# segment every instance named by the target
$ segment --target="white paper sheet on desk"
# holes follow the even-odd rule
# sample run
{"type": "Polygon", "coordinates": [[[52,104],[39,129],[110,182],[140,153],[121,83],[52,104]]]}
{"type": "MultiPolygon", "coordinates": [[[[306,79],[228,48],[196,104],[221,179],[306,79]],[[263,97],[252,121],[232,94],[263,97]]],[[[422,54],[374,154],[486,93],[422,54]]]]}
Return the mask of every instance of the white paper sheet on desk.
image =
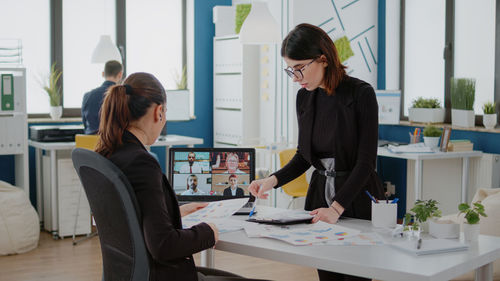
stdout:
{"type": "Polygon", "coordinates": [[[345,238],[341,238],[324,242],[325,244],[330,245],[354,246],[367,245],[381,245],[386,244],[384,240],[379,234],[374,232],[369,232],[371,233],[359,233],[358,235],[350,237],[345,238]]]}
{"type": "Polygon", "coordinates": [[[188,228],[192,226],[201,222],[210,222],[217,219],[221,219],[228,218],[232,215],[248,202],[249,198],[241,198],[237,199],[233,199],[210,202],[208,206],[195,212],[185,216],[182,218],[183,228],[188,228]]]}
{"type": "Polygon", "coordinates": [[[354,236],[360,233],[359,230],[349,228],[334,224],[325,223],[320,221],[320,222],[313,224],[305,224],[285,226],[266,225],[258,224],[249,227],[245,226],[245,231],[249,237],[264,237],[276,239],[295,245],[310,245],[316,243],[322,243],[329,240],[334,240],[354,236]]]}
{"type": "Polygon", "coordinates": [[[434,153],[435,151],[430,147],[424,145],[424,143],[415,143],[417,144],[399,145],[401,146],[388,145],[387,149],[391,152],[394,153],[434,153]]]}

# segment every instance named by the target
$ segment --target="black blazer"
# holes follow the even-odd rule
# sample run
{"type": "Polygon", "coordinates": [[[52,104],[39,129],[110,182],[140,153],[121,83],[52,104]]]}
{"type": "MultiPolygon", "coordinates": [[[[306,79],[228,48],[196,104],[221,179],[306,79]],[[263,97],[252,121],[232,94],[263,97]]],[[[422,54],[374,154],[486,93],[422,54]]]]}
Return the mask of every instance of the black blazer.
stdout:
{"type": "MultiPolygon", "coordinates": [[[[244,196],[244,192],[242,188],[237,187],[236,190],[236,195],[234,195],[238,197],[242,197],[244,196]]],[[[229,188],[225,188],[223,192],[223,196],[232,196],[231,187],[227,187],[229,188]]]]}
{"type": "MultiPolygon", "coordinates": [[[[367,190],[378,198],[383,198],[383,190],[375,170],[377,153],[378,131],[378,106],[373,88],[368,83],[352,77],[347,76],[339,85],[335,91],[335,96],[328,100],[336,110],[330,113],[336,116],[333,123],[328,125],[334,133],[335,142],[331,144],[335,153],[335,170],[340,171],[346,171],[350,174],[335,178],[336,195],[333,199],[346,209],[342,215],[346,216],[367,219],[371,218],[371,203],[369,198],[363,190],[367,190]]],[[[324,169],[319,159],[312,152],[311,142],[313,137],[321,139],[322,132],[312,132],[315,113],[315,96],[324,89],[318,88],[311,92],[304,89],[299,90],[296,102],[299,132],[297,153],[288,164],[274,174],[278,180],[278,188],[302,174],[312,165],[318,169],[324,169]]],[[[316,170],[312,176],[306,199],[305,209],[310,210],[328,206],[324,196],[324,188],[326,177],[319,174],[316,170]]]]}
{"type": "Polygon", "coordinates": [[[209,225],[202,223],[187,229],[182,229],[180,211],[174,191],[163,173],[159,164],[132,133],[125,131],[123,138],[123,144],[113,153],[109,159],[124,172],[134,189],[142,215],[142,224],[145,243],[152,259],[150,280],[197,280],[197,274],[192,254],[214,246],[215,242],[213,232],[209,225]]]}
{"type": "Polygon", "coordinates": [[[114,82],[106,80],[100,87],[96,88],[85,94],[83,98],[81,110],[82,116],[82,120],[84,127],[85,134],[96,134],[98,131],[100,119],[99,117],[99,113],[104,97],[105,93],[109,87],[115,84],[114,82]]]}

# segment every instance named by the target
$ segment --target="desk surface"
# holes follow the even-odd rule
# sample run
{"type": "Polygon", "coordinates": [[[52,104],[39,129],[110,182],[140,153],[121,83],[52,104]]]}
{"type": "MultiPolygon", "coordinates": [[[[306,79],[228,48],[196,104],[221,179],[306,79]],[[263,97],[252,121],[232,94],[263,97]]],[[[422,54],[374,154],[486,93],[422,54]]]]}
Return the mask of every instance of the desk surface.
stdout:
{"type": "Polygon", "coordinates": [[[439,159],[463,158],[468,157],[480,157],[483,153],[480,151],[471,151],[445,152],[437,151],[433,153],[393,153],[389,151],[386,147],[379,147],[377,154],[378,156],[382,156],[396,158],[414,160],[439,159]]]}
{"type": "MultiPolygon", "coordinates": [[[[369,246],[340,246],[328,245],[294,246],[281,241],[267,238],[248,238],[243,230],[221,234],[215,249],[257,257],[288,263],[306,266],[348,274],[385,280],[448,280],[466,273],[476,268],[492,262],[500,258],[500,237],[496,237],[480,235],[478,242],[471,245],[467,251],[421,256],[413,256],[387,245],[369,246]]],[[[373,231],[370,221],[351,219],[341,220],[341,225],[358,229],[368,233],[373,231]]]]}
{"type": "MultiPolygon", "coordinates": [[[[194,145],[203,144],[203,139],[199,138],[177,135],[168,135],[164,136],[160,136],[159,139],[150,147],[159,146],[163,146],[184,145],[194,145]]],[[[71,149],[75,147],[75,142],[41,142],[30,140],[28,140],[29,145],[39,149],[50,150],[60,150],[71,149]]]]}

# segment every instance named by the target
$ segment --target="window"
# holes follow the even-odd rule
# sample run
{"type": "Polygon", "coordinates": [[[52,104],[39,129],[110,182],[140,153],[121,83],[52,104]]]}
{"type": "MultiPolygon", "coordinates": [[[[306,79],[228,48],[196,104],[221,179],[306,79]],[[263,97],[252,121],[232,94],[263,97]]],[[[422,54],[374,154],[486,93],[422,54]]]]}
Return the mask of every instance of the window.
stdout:
{"type": "Polygon", "coordinates": [[[101,35],[110,35],[114,43],[116,43],[115,4],[115,0],[87,0],[83,1],[67,0],[63,0],[63,74],[64,78],[63,83],[63,108],[80,108],[82,103],[83,95],[87,92],[101,85],[104,81],[102,74],[104,68],[104,64],[95,64],[91,63],[91,55],[98,42],[101,35]]]}
{"type": "Polygon", "coordinates": [[[27,100],[27,113],[47,113],[49,110],[49,99],[46,93],[40,84],[42,77],[48,75],[50,68],[50,5],[49,0],[2,0],[2,7],[0,10],[0,26],[2,26],[0,39],[20,39],[22,44],[23,64],[26,68],[27,100]]]}

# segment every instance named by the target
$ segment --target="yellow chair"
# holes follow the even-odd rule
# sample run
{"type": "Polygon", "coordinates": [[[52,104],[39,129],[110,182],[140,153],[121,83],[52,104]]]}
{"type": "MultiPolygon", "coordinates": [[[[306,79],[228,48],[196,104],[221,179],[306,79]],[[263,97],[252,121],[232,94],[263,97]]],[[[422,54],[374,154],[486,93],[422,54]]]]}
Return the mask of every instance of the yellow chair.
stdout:
{"type": "MultiPolygon", "coordinates": [[[[76,134],[75,137],[75,147],[78,148],[82,148],[94,151],[97,144],[98,139],[98,135],[92,135],[76,134]]],[[[81,202],[82,191],[82,187],[79,192],[79,194],[76,214],[75,218],[74,229],[73,236],[72,234],[73,245],[77,245],[80,242],[90,238],[96,235],[97,235],[97,231],[93,232],[92,232],[85,237],[81,239],[77,240],[75,240],[77,224],[79,215],[80,204],[81,202]]]]}
{"type": "MultiPolygon", "coordinates": [[[[282,186],[283,191],[290,196],[292,196],[292,199],[288,205],[287,209],[290,207],[294,200],[300,197],[305,197],[307,193],[308,187],[308,183],[306,179],[306,174],[304,173],[292,181],[282,186]]],[[[296,153],[296,149],[286,149],[279,152],[280,164],[281,168],[285,166],[293,157],[296,153]]]]}

